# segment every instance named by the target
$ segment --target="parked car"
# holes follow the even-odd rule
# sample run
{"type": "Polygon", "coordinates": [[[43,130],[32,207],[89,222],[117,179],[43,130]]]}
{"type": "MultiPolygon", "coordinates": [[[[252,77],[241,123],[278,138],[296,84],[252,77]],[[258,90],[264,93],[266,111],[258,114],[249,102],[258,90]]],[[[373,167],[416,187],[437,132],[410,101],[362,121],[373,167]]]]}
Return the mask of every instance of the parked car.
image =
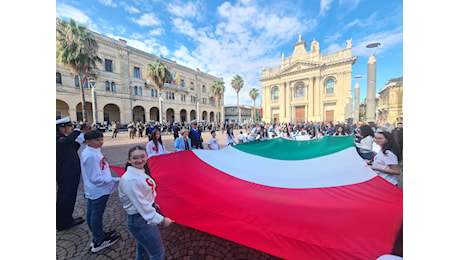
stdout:
{"type": "Polygon", "coordinates": [[[103,133],[107,131],[107,127],[103,124],[99,123],[96,123],[94,127],[97,129],[95,130],[98,130],[103,133]]]}
{"type": "Polygon", "coordinates": [[[128,124],[119,124],[117,128],[119,132],[122,131],[128,131],[128,126],[127,128],[128,124]]]}

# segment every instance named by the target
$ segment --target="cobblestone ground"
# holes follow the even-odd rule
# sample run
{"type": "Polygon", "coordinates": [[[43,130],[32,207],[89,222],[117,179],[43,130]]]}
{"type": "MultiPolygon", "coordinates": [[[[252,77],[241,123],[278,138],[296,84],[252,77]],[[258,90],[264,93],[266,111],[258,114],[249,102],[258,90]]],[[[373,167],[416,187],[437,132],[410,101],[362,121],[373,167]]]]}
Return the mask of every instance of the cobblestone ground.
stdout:
{"type": "MultiPolygon", "coordinates": [[[[126,214],[118,198],[117,190],[110,197],[103,217],[105,230],[116,230],[120,235],[119,242],[97,253],[91,253],[90,246],[92,235],[89,230],[86,222],[80,225],[61,232],[56,232],[56,259],[135,259],[136,242],[128,232],[125,224],[126,214]]],[[[177,224],[173,224],[166,228],[160,226],[160,231],[166,248],[165,259],[209,260],[226,259],[280,259],[275,257],[219,237],[184,226],[177,224]]],[[[128,139],[127,132],[120,132],[116,138],[111,138],[111,133],[104,133],[105,141],[102,152],[111,165],[124,166],[128,151],[135,144],[147,144],[147,137],[128,139]]],[[[83,196],[83,185],[80,181],[74,213],[74,217],[85,217],[86,211],[86,200],[83,196]]],[[[174,141],[172,135],[161,135],[167,150],[173,151],[174,141]]],[[[225,136],[219,131],[218,135],[220,147],[225,147],[225,136]]],[[[211,134],[207,132],[202,134],[205,141],[209,140],[211,134]]]]}

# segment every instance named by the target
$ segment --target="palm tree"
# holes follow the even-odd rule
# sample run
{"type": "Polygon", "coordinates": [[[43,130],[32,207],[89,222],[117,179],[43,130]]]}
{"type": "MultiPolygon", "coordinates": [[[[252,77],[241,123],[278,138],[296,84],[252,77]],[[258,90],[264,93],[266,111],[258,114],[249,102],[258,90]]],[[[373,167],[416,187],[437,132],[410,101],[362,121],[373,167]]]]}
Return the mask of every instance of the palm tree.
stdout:
{"type": "MultiPolygon", "coordinates": [[[[217,104],[218,102],[220,108],[220,103],[223,93],[224,95],[225,89],[224,83],[222,79],[215,79],[212,84],[211,87],[211,91],[214,95],[214,99],[218,98],[217,99],[217,103],[215,104],[217,108],[217,104]]],[[[219,117],[219,122],[222,121],[219,117]]]]}
{"type": "Polygon", "coordinates": [[[170,78],[170,72],[164,64],[158,59],[156,59],[154,64],[148,64],[146,69],[147,73],[146,77],[149,82],[144,83],[147,87],[152,85],[158,88],[159,98],[159,120],[161,124],[163,122],[162,117],[161,91],[164,87],[165,82],[170,78]]]}
{"type": "Polygon", "coordinates": [[[56,19],[56,57],[58,62],[63,66],[68,68],[74,76],[78,76],[82,102],[82,111],[83,121],[87,121],[87,114],[82,75],[88,73],[92,68],[96,68],[97,63],[102,63],[102,59],[97,55],[98,45],[89,30],[88,31],[84,25],[78,25],[72,18],[68,23],[60,19],[56,19]]]}
{"type": "Polygon", "coordinates": [[[238,123],[242,122],[241,121],[241,112],[239,106],[239,91],[243,88],[244,82],[244,81],[241,76],[237,74],[237,75],[234,76],[231,83],[233,89],[235,89],[237,95],[237,99],[238,117],[238,123]]]}
{"type": "Polygon", "coordinates": [[[257,88],[252,88],[249,93],[250,97],[252,98],[254,102],[253,111],[253,116],[254,114],[253,120],[256,121],[255,108],[255,102],[258,96],[259,96],[259,92],[257,88]]]}

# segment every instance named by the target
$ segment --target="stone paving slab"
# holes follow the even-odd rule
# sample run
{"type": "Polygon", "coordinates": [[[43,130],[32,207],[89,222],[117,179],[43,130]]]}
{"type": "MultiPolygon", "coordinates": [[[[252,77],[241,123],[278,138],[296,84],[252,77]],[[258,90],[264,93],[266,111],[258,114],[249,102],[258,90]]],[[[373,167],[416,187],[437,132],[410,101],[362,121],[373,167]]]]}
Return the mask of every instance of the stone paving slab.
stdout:
{"type": "MultiPolygon", "coordinates": [[[[61,232],[56,232],[56,259],[93,259],[97,260],[114,259],[135,259],[136,242],[126,229],[126,213],[119,200],[117,190],[109,198],[103,218],[105,231],[116,230],[120,235],[119,241],[110,247],[95,253],[90,252],[90,245],[92,237],[86,222],[80,225],[61,232]]],[[[198,230],[174,223],[168,227],[159,227],[165,246],[165,259],[209,260],[226,259],[232,260],[255,259],[281,259],[262,252],[198,230]]],[[[137,144],[145,145],[147,141],[146,137],[141,138],[129,139],[127,133],[122,132],[115,138],[111,139],[111,133],[105,133],[104,144],[101,151],[111,165],[124,166],[128,151],[131,147],[137,144]]],[[[86,219],[86,200],[83,195],[83,183],[80,181],[74,213],[74,217],[82,217],[86,219]]],[[[161,135],[167,150],[173,151],[173,135],[161,135]]],[[[225,136],[218,132],[219,147],[225,147],[225,136]]],[[[209,140],[211,134],[207,132],[202,134],[205,141],[209,140]]]]}

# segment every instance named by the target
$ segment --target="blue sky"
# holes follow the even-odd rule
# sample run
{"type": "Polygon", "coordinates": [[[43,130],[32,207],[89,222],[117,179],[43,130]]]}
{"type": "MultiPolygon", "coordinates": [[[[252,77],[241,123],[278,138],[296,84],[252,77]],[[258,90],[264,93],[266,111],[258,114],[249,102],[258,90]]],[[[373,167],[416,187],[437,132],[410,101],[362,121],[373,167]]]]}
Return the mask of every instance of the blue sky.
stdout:
{"type": "MultiPolygon", "coordinates": [[[[377,92],[384,87],[389,79],[403,76],[403,11],[402,0],[377,1],[373,0],[325,0],[263,1],[249,0],[227,1],[195,1],[173,0],[169,1],[147,0],[120,1],[114,0],[56,0],[56,16],[66,20],[71,17],[90,29],[111,37],[127,39],[128,45],[156,55],[161,55],[193,69],[198,68],[203,71],[224,79],[226,89],[225,94],[225,105],[236,104],[236,94],[230,84],[234,75],[240,74],[246,83],[240,93],[240,104],[252,105],[253,101],[249,96],[249,90],[255,87],[261,92],[261,83],[257,80],[261,75],[264,63],[267,68],[279,66],[282,53],[287,57],[292,55],[293,45],[301,34],[309,49],[311,41],[315,39],[319,42],[322,54],[327,54],[345,48],[347,39],[352,38],[352,55],[359,57],[353,68],[353,76],[362,75],[360,97],[361,102],[366,97],[367,73],[367,59],[375,51],[364,47],[370,42],[381,42],[376,55],[377,61],[377,92]]],[[[352,87],[359,79],[353,78],[352,87]]],[[[256,105],[260,105],[260,97],[256,101],[256,105]]]]}

